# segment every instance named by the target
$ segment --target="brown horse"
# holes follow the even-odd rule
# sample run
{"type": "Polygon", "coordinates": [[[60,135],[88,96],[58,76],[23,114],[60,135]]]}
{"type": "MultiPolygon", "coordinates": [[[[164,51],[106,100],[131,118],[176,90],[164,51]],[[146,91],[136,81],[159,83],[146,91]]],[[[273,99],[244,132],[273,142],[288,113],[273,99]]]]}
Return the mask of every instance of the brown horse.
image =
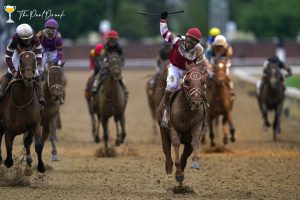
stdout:
{"type": "Polygon", "coordinates": [[[94,103],[92,97],[92,93],[91,95],[93,85],[95,78],[94,74],[93,76],[92,74],[88,79],[86,86],[85,93],[85,97],[87,102],[88,108],[89,113],[91,118],[92,131],[92,135],[94,139],[95,142],[98,143],[100,142],[99,131],[99,124],[96,111],[95,112],[94,103]]]}
{"type": "Polygon", "coordinates": [[[171,129],[166,129],[161,126],[164,108],[164,100],[161,101],[159,108],[158,123],[160,126],[163,150],[166,158],[165,165],[166,173],[171,175],[173,168],[173,163],[171,155],[171,145],[173,145],[175,152],[175,162],[176,170],[175,177],[176,181],[182,184],[184,177],[184,170],[186,166],[188,157],[193,153],[192,166],[193,169],[199,169],[199,155],[200,141],[203,134],[203,129],[205,124],[206,112],[205,104],[203,98],[207,76],[207,71],[201,66],[193,64],[186,66],[187,72],[184,77],[183,80],[182,88],[175,93],[172,98],[173,100],[171,104],[169,125],[171,129]],[[180,159],[179,152],[180,143],[184,144],[184,149],[180,159]]]}
{"type": "MultiPolygon", "coordinates": [[[[228,76],[226,76],[226,60],[219,59],[215,61],[215,63],[213,66],[213,75],[212,80],[209,81],[207,92],[208,101],[210,106],[208,110],[208,115],[207,117],[209,129],[209,134],[211,142],[211,146],[215,146],[214,137],[213,121],[218,119],[219,116],[223,116],[222,125],[223,123],[223,135],[224,133],[223,141],[224,145],[228,143],[228,136],[226,124],[229,123],[231,137],[230,139],[233,143],[235,140],[235,127],[234,127],[232,114],[233,102],[231,91],[229,83],[230,82],[228,76]]],[[[204,143],[204,136],[202,140],[204,143]]]]}
{"type": "Polygon", "coordinates": [[[56,143],[56,136],[57,120],[59,115],[60,103],[59,99],[63,92],[63,67],[64,63],[61,65],[53,65],[50,63],[45,73],[45,78],[43,82],[44,96],[45,96],[46,104],[44,111],[42,113],[42,119],[41,123],[43,128],[42,138],[43,144],[48,137],[50,133],[50,139],[52,146],[52,161],[58,161],[59,159],[57,154],[56,143]]]}
{"type": "Polygon", "coordinates": [[[264,122],[264,126],[266,127],[270,127],[271,125],[268,119],[268,111],[274,110],[275,112],[275,117],[273,123],[273,140],[276,141],[277,133],[278,135],[281,131],[280,124],[280,119],[283,107],[285,96],[284,92],[285,88],[284,84],[282,82],[282,76],[280,70],[280,69],[277,64],[273,63],[269,63],[265,70],[265,75],[262,80],[262,83],[259,94],[257,96],[258,103],[264,122]]]}
{"type": "MultiPolygon", "coordinates": [[[[27,158],[26,156],[27,167],[31,167],[32,163],[32,159],[30,155],[30,147],[34,136],[35,140],[35,148],[38,158],[38,171],[42,173],[45,172],[45,167],[42,158],[43,144],[41,138],[41,131],[40,124],[41,120],[40,111],[40,107],[37,93],[35,88],[34,77],[36,66],[35,54],[31,51],[21,51],[19,57],[20,59],[18,76],[21,77],[13,80],[10,84],[6,93],[6,95],[3,99],[0,106],[1,113],[0,114],[0,118],[3,124],[3,128],[0,134],[0,142],[4,133],[5,135],[5,140],[7,155],[4,165],[9,168],[13,165],[12,152],[13,142],[16,135],[28,132],[27,136],[24,140],[24,146],[26,149],[27,158]]],[[[1,155],[0,160],[2,160],[1,155]]]]}
{"type": "Polygon", "coordinates": [[[123,88],[120,82],[122,78],[121,72],[121,68],[123,61],[118,54],[112,54],[108,56],[107,66],[104,66],[107,71],[106,75],[104,75],[104,79],[101,86],[96,93],[94,101],[95,105],[94,107],[98,117],[98,120],[101,121],[102,126],[104,135],[105,148],[109,147],[108,146],[108,141],[109,137],[108,132],[108,119],[113,116],[116,124],[117,136],[115,144],[119,145],[123,143],[126,136],[125,125],[125,111],[127,103],[127,97],[123,88]],[[119,125],[121,126],[121,132],[120,134],[119,125]]]}
{"type": "Polygon", "coordinates": [[[163,68],[154,75],[150,77],[146,83],[146,92],[149,106],[153,123],[152,127],[153,131],[154,134],[157,135],[157,130],[156,126],[157,120],[157,112],[159,104],[163,96],[163,92],[165,89],[166,85],[167,71],[168,73],[167,66],[170,63],[168,62],[167,62],[165,67],[163,68]]]}

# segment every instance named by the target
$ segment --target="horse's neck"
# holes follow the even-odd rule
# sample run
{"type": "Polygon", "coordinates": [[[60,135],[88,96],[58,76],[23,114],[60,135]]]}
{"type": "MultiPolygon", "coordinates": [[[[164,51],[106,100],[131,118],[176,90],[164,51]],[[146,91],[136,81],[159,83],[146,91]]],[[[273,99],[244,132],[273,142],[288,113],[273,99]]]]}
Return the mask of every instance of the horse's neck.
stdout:
{"type": "Polygon", "coordinates": [[[115,80],[112,75],[109,74],[106,80],[104,81],[103,86],[103,93],[107,96],[113,95],[117,93],[118,89],[119,80],[115,80]]]}
{"type": "Polygon", "coordinates": [[[275,89],[271,87],[271,85],[268,81],[265,85],[267,93],[268,96],[271,97],[278,97],[283,94],[283,87],[282,89],[281,85],[280,83],[280,87],[276,87],[275,89]]]}
{"type": "Polygon", "coordinates": [[[183,90],[181,89],[177,94],[174,100],[174,102],[175,102],[177,98],[178,105],[175,105],[181,108],[184,112],[191,112],[190,104],[183,90]]]}
{"type": "Polygon", "coordinates": [[[49,89],[48,78],[45,78],[43,82],[43,85],[44,95],[47,102],[52,101],[51,94],[49,89]]]}
{"type": "Polygon", "coordinates": [[[25,86],[25,85],[22,81],[19,81],[12,83],[11,89],[12,97],[14,102],[19,105],[23,103],[24,101],[28,101],[32,96],[34,91],[34,85],[30,86],[25,86]]]}

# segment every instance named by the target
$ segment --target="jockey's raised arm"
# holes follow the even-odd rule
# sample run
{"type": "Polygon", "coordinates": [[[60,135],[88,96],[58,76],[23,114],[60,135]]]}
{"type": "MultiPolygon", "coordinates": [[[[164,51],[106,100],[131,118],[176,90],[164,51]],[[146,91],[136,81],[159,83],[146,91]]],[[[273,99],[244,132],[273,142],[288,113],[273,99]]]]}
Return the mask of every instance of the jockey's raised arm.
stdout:
{"type": "Polygon", "coordinates": [[[179,40],[179,37],[174,37],[174,35],[169,31],[166,20],[162,19],[160,21],[160,31],[161,35],[166,42],[174,44],[179,40]]]}

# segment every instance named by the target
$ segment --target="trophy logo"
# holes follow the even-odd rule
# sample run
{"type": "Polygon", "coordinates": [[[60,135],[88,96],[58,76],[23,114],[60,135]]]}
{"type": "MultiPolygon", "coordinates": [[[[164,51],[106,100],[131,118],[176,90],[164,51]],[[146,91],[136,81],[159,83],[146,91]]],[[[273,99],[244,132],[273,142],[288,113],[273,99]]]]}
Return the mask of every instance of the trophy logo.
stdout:
{"type": "Polygon", "coordinates": [[[9,19],[5,22],[8,23],[14,23],[14,22],[11,18],[11,13],[12,13],[16,10],[16,6],[6,5],[8,6],[4,6],[4,10],[9,14],[9,19]]]}

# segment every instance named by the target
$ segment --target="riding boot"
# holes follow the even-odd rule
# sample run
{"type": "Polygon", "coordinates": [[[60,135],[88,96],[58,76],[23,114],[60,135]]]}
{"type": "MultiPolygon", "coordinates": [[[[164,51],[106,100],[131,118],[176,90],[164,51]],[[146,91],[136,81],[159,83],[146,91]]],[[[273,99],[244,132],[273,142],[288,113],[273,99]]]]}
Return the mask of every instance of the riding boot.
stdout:
{"type": "Polygon", "coordinates": [[[92,90],[92,96],[95,96],[100,85],[101,76],[99,72],[95,77],[95,79],[93,83],[92,90]]]}
{"type": "Polygon", "coordinates": [[[41,81],[40,77],[36,76],[38,77],[35,77],[36,84],[38,95],[39,103],[43,106],[47,105],[46,104],[46,102],[44,98],[43,88],[42,83],[42,79],[41,81]]]}
{"type": "Polygon", "coordinates": [[[0,98],[1,100],[4,95],[5,90],[8,83],[10,79],[10,74],[6,73],[8,74],[3,75],[0,80],[0,98]]]}
{"type": "Polygon", "coordinates": [[[126,97],[128,97],[129,92],[123,80],[124,79],[120,79],[120,83],[125,93],[126,97]]]}
{"type": "Polygon", "coordinates": [[[171,91],[165,91],[164,103],[164,107],[163,118],[161,124],[162,127],[169,129],[169,117],[170,107],[170,103],[171,97],[173,92],[171,91]]]}

